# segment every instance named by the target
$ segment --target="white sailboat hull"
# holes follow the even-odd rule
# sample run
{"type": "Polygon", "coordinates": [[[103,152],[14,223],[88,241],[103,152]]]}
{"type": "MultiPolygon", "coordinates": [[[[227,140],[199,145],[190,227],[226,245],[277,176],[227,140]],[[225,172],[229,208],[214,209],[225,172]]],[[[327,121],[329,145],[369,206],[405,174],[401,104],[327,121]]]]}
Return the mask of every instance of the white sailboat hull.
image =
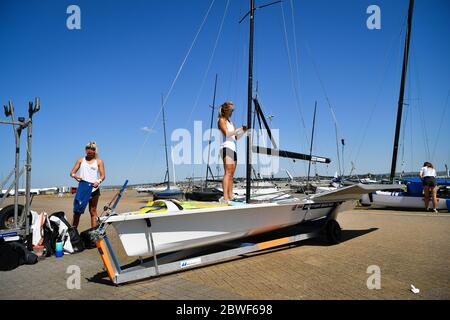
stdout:
{"type": "MultiPolygon", "coordinates": [[[[127,255],[132,256],[146,256],[205,246],[259,234],[309,221],[326,218],[336,219],[338,212],[354,208],[355,201],[365,194],[379,190],[379,185],[365,185],[359,184],[313,195],[308,199],[291,199],[271,203],[253,204],[244,204],[229,206],[217,206],[198,209],[180,209],[179,204],[169,200],[163,200],[167,207],[167,211],[150,213],[139,213],[133,212],[103,217],[102,222],[108,224],[112,224],[118,234],[127,255]]],[[[386,189],[393,189],[399,186],[382,186],[386,189]]]]}
{"type": "Polygon", "coordinates": [[[127,255],[132,256],[148,256],[153,254],[153,249],[150,231],[153,239],[153,243],[157,254],[199,247],[232,240],[262,233],[297,224],[306,221],[326,217],[336,207],[337,203],[322,204],[322,208],[312,208],[307,204],[278,204],[274,203],[266,204],[256,204],[202,209],[186,210],[175,212],[168,211],[160,213],[134,214],[124,214],[109,217],[107,222],[112,224],[118,234],[127,255]]]}
{"type": "MultiPolygon", "coordinates": [[[[370,196],[366,194],[361,197],[361,204],[366,205],[373,205],[397,208],[413,209],[424,210],[425,208],[424,198],[421,196],[405,196],[398,192],[394,192],[378,191],[371,194],[372,200],[371,202],[370,196]]],[[[438,205],[436,209],[441,210],[449,210],[449,204],[446,199],[438,198],[438,205]]],[[[432,203],[430,200],[429,207],[432,208],[432,203]]]]}

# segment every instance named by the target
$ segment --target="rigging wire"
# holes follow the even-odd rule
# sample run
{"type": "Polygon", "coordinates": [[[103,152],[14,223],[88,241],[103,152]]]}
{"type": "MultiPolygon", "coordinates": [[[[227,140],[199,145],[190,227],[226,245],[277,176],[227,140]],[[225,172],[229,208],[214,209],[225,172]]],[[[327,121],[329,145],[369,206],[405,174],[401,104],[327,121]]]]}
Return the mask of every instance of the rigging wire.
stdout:
{"type": "MultiPolygon", "coordinates": [[[[238,81],[238,73],[240,69],[240,64],[239,60],[240,54],[241,32],[241,28],[239,24],[236,24],[237,31],[233,33],[235,35],[233,43],[233,47],[232,52],[233,52],[233,56],[230,75],[228,79],[228,82],[226,94],[226,100],[230,100],[230,97],[232,93],[231,87],[233,82],[236,86],[236,82],[238,81]]],[[[240,11],[239,16],[243,15],[242,14],[242,2],[240,2],[240,11]]],[[[233,91],[235,94],[236,97],[236,92],[233,91]]]]}
{"type": "Polygon", "coordinates": [[[280,3],[281,8],[283,24],[284,35],[285,41],[285,45],[288,58],[288,63],[289,65],[291,82],[294,93],[296,104],[297,110],[299,114],[304,131],[305,136],[307,141],[307,144],[309,144],[309,138],[306,127],[302,110],[300,102],[299,91],[297,85],[296,87],[295,75],[293,70],[291,54],[290,53],[290,49],[288,37],[286,25],[286,21],[285,16],[283,2],[280,3]]]}
{"type": "MultiPolygon", "coordinates": [[[[400,30],[399,34],[394,34],[391,39],[390,44],[387,48],[383,59],[384,71],[382,75],[380,83],[378,87],[377,93],[375,97],[375,101],[370,111],[369,116],[363,128],[363,134],[361,135],[361,139],[357,148],[355,156],[352,160],[356,163],[357,160],[361,151],[362,146],[366,138],[367,132],[373,117],[375,111],[379,103],[384,84],[387,76],[388,70],[390,70],[390,66],[393,59],[393,53],[391,59],[390,57],[391,50],[394,54],[394,44],[398,42],[397,39],[400,39],[403,33],[403,30],[406,25],[406,17],[404,23],[400,30]]],[[[349,158],[352,159],[353,153],[353,149],[349,158]]]]}
{"type": "Polygon", "coordinates": [[[421,118],[422,135],[423,135],[425,149],[427,158],[430,159],[431,157],[428,134],[425,124],[425,115],[423,107],[422,100],[421,89],[419,79],[419,73],[418,66],[415,54],[414,46],[412,46],[412,54],[414,65],[414,74],[416,82],[416,89],[418,96],[417,100],[417,104],[419,109],[419,114],[421,118]]]}
{"type": "MultiPolygon", "coordinates": [[[[405,104],[405,107],[409,107],[406,110],[405,115],[402,120],[401,133],[401,141],[400,145],[401,151],[401,171],[400,169],[401,175],[403,175],[405,162],[404,156],[405,154],[405,142],[407,127],[408,120],[408,116],[410,113],[411,109],[411,105],[409,104],[405,104]]],[[[407,101],[410,101],[411,89],[411,81],[409,81],[408,87],[406,91],[407,93],[407,101]]]]}
{"type": "Polygon", "coordinates": [[[450,86],[448,92],[448,93],[443,107],[442,114],[440,118],[440,122],[438,130],[433,149],[432,157],[430,158],[434,159],[436,150],[437,144],[440,134],[445,116],[450,95],[450,86]]]}
{"type": "Polygon", "coordinates": [[[413,110],[411,105],[409,109],[410,117],[409,116],[410,120],[410,172],[414,171],[413,170],[414,161],[413,146],[413,110]]]}
{"type": "Polygon", "coordinates": [[[291,14],[292,24],[294,43],[295,64],[296,68],[297,76],[298,87],[300,88],[300,80],[299,63],[299,59],[297,41],[296,26],[295,22],[294,7],[293,0],[290,0],[291,14]]]}
{"type": "Polygon", "coordinates": [[[403,119],[402,131],[401,136],[402,136],[401,145],[401,154],[400,171],[403,175],[403,167],[405,164],[405,136],[406,126],[408,119],[409,108],[408,108],[405,113],[405,117],[403,119]]]}
{"type": "MultiPolygon", "coordinates": [[[[295,11],[294,7],[293,0],[290,0],[291,15],[293,34],[293,38],[295,59],[295,63],[297,78],[296,76],[298,90],[300,90],[301,86],[300,79],[299,56],[298,52],[297,37],[296,27],[295,18],[295,11]]],[[[305,176],[307,172],[307,167],[306,162],[302,162],[304,168],[305,176]]]]}
{"type": "Polygon", "coordinates": [[[217,36],[215,42],[212,53],[208,62],[207,67],[203,76],[199,92],[198,93],[194,104],[192,108],[186,123],[186,128],[191,119],[194,112],[198,106],[200,96],[202,92],[213,61],[218,44],[222,31],[225,19],[227,15],[230,2],[230,0],[227,0],[224,13],[222,18],[217,36]]]}
{"type": "Polygon", "coordinates": [[[337,120],[334,110],[332,106],[323,81],[318,70],[318,68],[312,54],[311,49],[307,41],[306,42],[306,47],[314,68],[316,75],[317,76],[319,81],[326,100],[328,105],[331,112],[334,123],[335,129],[336,144],[339,174],[341,175],[341,165],[339,147],[339,132],[341,132],[337,120]]]}
{"type": "Polygon", "coordinates": [[[163,101],[163,102],[154,120],[152,125],[147,132],[146,137],[138,152],[138,153],[130,167],[128,176],[131,176],[134,172],[135,167],[138,159],[142,153],[145,146],[150,136],[150,134],[158,120],[169,98],[182,70],[195,44],[198,37],[202,30],[204,25],[206,22],[212,8],[216,0],[212,0],[210,5],[206,13],[188,50],[172,82],[169,90],[163,101]]]}

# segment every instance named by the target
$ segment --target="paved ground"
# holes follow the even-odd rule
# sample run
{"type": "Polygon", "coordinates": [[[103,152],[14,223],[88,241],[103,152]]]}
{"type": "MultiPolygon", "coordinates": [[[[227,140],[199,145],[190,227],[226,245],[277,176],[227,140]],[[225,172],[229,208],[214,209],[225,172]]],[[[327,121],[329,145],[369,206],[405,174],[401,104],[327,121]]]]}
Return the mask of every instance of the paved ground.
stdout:
{"type": "MultiPolygon", "coordinates": [[[[58,259],[51,257],[31,266],[22,266],[12,271],[0,273],[0,299],[450,299],[450,213],[435,214],[359,209],[342,213],[338,219],[343,229],[344,242],[335,246],[328,246],[317,240],[309,240],[294,246],[285,247],[234,259],[209,266],[116,287],[109,284],[96,249],[58,259]],[[381,273],[381,290],[369,290],[366,283],[369,276],[366,269],[372,265],[379,266],[381,273]],[[81,274],[81,289],[67,289],[67,281],[71,275],[66,271],[70,265],[80,266],[81,274]],[[409,290],[412,283],[421,290],[419,294],[414,294],[409,290]]],[[[55,212],[70,205],[69,199],[54,199],[36,198],[33,206],[45,208],[50,201],[55,212]]],[[[123,207],[131,206],[144,200],[135,196],[133,200],[124,200],[123,207]]],[[[82,221],[85,227],[89,216],[84,215],[82,221]]]]}

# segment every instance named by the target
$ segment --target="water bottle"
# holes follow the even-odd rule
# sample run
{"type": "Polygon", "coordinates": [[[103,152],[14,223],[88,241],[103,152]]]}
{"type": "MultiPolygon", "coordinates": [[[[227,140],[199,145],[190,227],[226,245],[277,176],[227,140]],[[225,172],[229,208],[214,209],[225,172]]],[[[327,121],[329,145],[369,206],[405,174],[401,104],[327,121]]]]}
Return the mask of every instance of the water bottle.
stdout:
{"type": "Polygon", "coordinates": [[[60,235],[57,239],[55,247],[55,256],[58,257],[62,257],[63,255],[63,245],[62,238],[60,235]]]}

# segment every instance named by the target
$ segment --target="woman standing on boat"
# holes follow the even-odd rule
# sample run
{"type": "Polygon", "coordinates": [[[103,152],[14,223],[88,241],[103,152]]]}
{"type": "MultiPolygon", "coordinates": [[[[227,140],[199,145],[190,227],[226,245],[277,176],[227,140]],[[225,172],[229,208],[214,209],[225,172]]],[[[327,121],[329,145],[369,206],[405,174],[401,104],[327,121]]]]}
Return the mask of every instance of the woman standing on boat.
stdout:
{"type": "Polygon", "coordinates": [[[231,200],[233,197],[233,179],[236,168],[237,157],[236,148],[236,140],[243,136],[247,129],[246,125],[236,130],[233,123],[230,118],[234,110],[234,104],[228,100],[227,102],[223,103],[219,109],[218,126],[223,135],[223,141],[220,148],[220,152],[224,165],[224,175],[222,184],[224,193],[223,200],[231,200]]]}
{"type": "Polygon", "coordinates": [[[436,208],[437,206],[437,198],[436,175],[436,171],[433,166],[430,162],[425,162],[419,173],[420,177],[423,181],[424,193],[425,209],[428,210],[429,203],[430,199],[430,193],[432,194],[433,212],[437,213],[438,212],[436,208]]]}
{"type": "MultiPolygon", "coordinates": [[[[97,206],[100,195],[100,191],[99,187],[100,183],[104,181],[105,177],[105,173],[104,164],[102,160],[98,158],[98,148],[95,141],[93,141],[88,143],[85,147],[86,156],[79,159],[71,171],[70,176],[79,182],[84,181],[92,184],[92,189],[89,199],[85,199],[89,204],[89,210],[91,218],[91,226],[94,227],[97,225],[97,206]],[[79,176],[75,175],[78,170],[79,172],[79,176]]],[[[72,224],[76,229],[79,223],[80,215],[84,212],[86,203],[83,208],[83,205],[79,212],[74,211],[72,224]]]]}

